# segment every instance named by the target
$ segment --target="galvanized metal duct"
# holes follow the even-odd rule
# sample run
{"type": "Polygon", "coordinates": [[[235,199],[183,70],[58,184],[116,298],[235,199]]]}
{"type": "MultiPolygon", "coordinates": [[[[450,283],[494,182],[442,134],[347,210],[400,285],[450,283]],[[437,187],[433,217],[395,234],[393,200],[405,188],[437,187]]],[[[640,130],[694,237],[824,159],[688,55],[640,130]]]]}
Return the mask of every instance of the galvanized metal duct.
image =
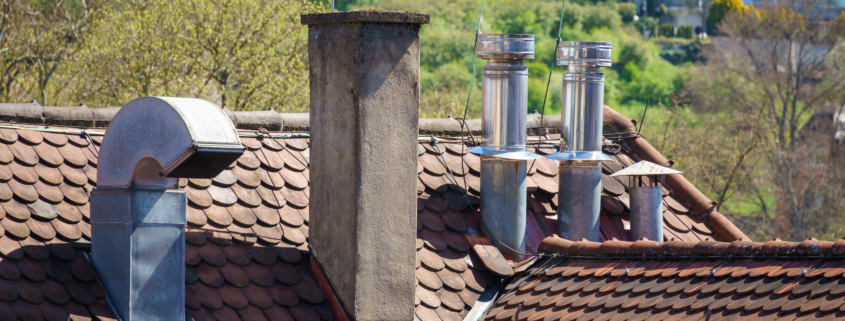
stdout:
{"type": "Polygon", "coordinates": [[[678,174],[682,172],[645,161],[640,162],[611,175],[615,177],[628,176],[630,189],[630,213],[631,237],[636,240],[644,238],[655,241],[663,241],[663,200],[662,189],[665,184],[664,179],[666,174],[678,174]]]}
{"type": "Polygon", "coordinates": [[[109,125],[99,152],[98,185],[91,195],[92,261],[121,320],[183,320],[185,316],[185,231],[187,199],[185,193],[178,188],[178,177],[197,178],[214,177],[240,156],[244,150],[233,124],[220,108],[204,100],[196,99],[156,97],[143,97],[132,101],[120,110],[109,125]]]}
{"type": "Polygon", "coordinates": [[[523,59],[534,59],[534,36],[525,34],[491,35],[478,35],[478,57],[489,60],[482,73],[482,109],[483,145],[469,150],[469,152],[481,155],[481,202],[482,218],[491,237],[505,244],[495,243],[502,252],[517,258],[521,258],[520,252],[525,252],[525,239],[527,184],[526,180],[527,160],[541,157],[526,150],[527,138],[527,110],[528,68],[523,63],[523,59]]]}
{"type": "Polygon", "coordinates": [[[598,162],[611,160],[601,152],[602,141],[604,78],[598,67],[611,67],[611,52],[612,44],[608,42],[588,42],[562,41],[558,44],[556,64],[570,66],[563,78],[561,128],[561,151],[547,157],[560,162],[560,182],[558,214],[560,225],[560,235],[571,240],[578,240],[582,238],[595,242],[599,241],[600,231],[599,220],[601,189],[601,169],[598,162]]]}

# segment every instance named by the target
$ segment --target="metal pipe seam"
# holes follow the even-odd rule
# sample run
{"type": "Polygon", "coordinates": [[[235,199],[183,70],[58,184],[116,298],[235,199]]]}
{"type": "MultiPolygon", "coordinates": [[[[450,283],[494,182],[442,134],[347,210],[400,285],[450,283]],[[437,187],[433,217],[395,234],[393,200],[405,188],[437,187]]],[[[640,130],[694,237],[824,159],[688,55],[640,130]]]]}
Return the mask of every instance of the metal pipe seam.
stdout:
{"type": "MultiPolygon", "coordinates": [[[[711,201],[681,174],[666,175],[665,183],[686,202],[690,205],[695,213],[702,215],[705,220],[723,240],[730,242],[737,240],[744,240],[751,241],[748,237],[722,214],[714,210],[715,204],[711,201]]],[[[670,167],[669,161],[642,137],[635,137],[622,139],[640,158],[663,166],[670,167]]],[[[619,130],[625,132],[630,132],[636,121],[623,116],[608,106],[604,106],[604,121],[619,130]]]]}

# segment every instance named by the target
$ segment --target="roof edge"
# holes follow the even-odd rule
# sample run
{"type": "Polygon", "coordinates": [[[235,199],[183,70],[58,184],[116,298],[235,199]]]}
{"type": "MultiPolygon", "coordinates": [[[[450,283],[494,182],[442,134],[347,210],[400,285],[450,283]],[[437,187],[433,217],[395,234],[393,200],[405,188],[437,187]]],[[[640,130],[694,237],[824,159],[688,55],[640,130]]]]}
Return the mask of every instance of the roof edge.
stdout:
{"type": "MultiPolygon", "coordinates": [[[[40,125],[54,125],[78,127],[107,127],[121,107],[97,108],[89,108],[83,105],[75,107],[63,107],[41,106],[34,101],[30,103],[0,103],[0,121],[40,125]]],[[[224,112],[238,129],[257,130],[263,128],[269,131],[302,132],[310,132],[310,113],[278,113],[274,110],[256,111],[233,111],[223,108],[224,112]]],[[[462,122],[449,116],[445,118],[419,118],[419,134],[425,136],[459,137],[462,133],[462,122]]],[[[560,115],[551,115],[542,117],[539,113],[535,112],[528,115],[528,134],[539,136],[550,134],[560,133],[560,115]]],[[[481,119],[469,119],[466,123],[463,134],[467,136],[479,136],[483,134],[481,119]]]]}
{"type": "Polygon", "coordinates": [[[677,241],[660,242],[648,240],[644,238],[635,242],[621,241],[614,239],[603,242],[592,242],[585,239],[575,242],[554,235],[543,240],[539,247],[540,252],[555,253],[571,256],[603,258],[612,257],[657,257],[712,256],[750,257],[759,258],[782,257],[810,257],[833,256],[845,256],[845,238],[833,242],[827,241],[819,241],[813,237],[801,242],[788,242],[776,239],[766,242],[756,242],[744,241],[722,242],[709,240],[697,242],[677,241]]]}
{"type": "MultiPolygon", "coordinates": [[[[713,227],[715,232],[725,241],[750,240],[746,235],[723,215],[715,210],[716,204],[707,197],[681,174],[666,175],[666,184],[686,202],[691,206],[694,212],[702,216],[705,221],[713,227]]],[[[642,159],[662,166],[671,168],[673,164],[660,153],[641,136],[637,135],[630,138],[623,138],[626,144],[642,159]]],[[[635,132],[636,120],[625,117],[608,106],[604,106],[604,121],[618,130],[624,132],[635,132]]]]}

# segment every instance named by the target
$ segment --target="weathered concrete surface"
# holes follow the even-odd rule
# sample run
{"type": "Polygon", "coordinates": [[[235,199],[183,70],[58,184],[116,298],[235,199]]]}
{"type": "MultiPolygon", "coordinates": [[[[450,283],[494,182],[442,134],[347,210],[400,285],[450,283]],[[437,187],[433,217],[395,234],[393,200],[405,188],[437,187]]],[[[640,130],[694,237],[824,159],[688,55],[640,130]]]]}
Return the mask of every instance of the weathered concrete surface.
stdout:
{"type": "Polygon", "coordinates": [[[311,215],[310,240],[314,253],[324,266],[330,282],[347,314],[354,320],[414,320],[417,152],[419,101],[419,23],[352,22],[339,24],[318,24],[309,26],[311,159],[311,215]]]}

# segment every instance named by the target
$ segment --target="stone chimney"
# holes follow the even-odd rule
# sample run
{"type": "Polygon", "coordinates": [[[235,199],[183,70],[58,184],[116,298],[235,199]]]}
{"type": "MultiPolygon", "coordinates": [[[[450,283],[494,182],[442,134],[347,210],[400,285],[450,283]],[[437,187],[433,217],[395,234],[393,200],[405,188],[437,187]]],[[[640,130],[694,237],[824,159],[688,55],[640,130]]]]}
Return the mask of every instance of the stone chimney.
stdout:
{"type": "Polygon", "coordinates": [[[420,80],[419,33],[421,25],[430,22],[427,14],[403,12],[355,11],[307,14],[302,16],[302,24],[309,26],[308,46],[310,66],[311,172],[311,213],[310,240],[314,255],[323,265],[328,278],[346,313],[354,320],[414,320],[417,158],[420,80]]]}

